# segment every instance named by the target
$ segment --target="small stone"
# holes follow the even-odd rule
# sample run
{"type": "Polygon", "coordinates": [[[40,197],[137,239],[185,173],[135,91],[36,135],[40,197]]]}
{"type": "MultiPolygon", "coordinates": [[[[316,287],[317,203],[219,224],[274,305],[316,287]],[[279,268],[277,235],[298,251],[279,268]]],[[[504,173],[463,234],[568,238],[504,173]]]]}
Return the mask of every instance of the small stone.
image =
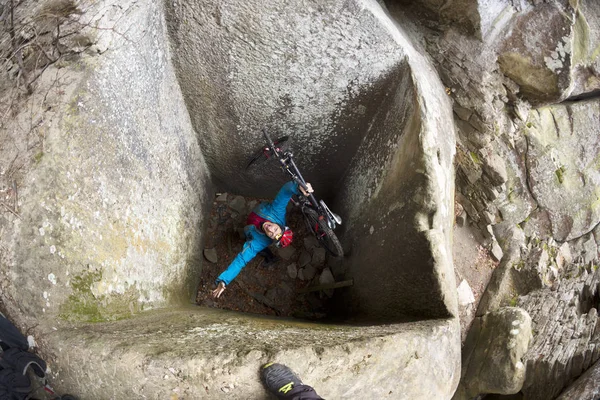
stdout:
{"type": "Polygon", "coordinates": [[[292,263],[287,266],[288,277],[289,275],[291,279],[296,279],[298,272],[297,267],[295,263],[292,263]]]}
{"type": "Polygon", "coordinates": [[[303,281],[305,280],[304,273],[304,268],[300,268],[299,270],[298,268],[297,274],[297,278],[303,281]]]}
{"type": "Polygon", "coordinates": [[[258,203],[256,200],[251,200],[247,205],[247,209],[248,213],[249,213],[254,210],[254,209],[258,203]]]}
{"type": "Polygon", "coordinates": [[[598,248],[593,237],[589,237],[588,239],[583,242],[583,252],[584,263],[588,264],[594,261],[598,256],[598,248]]]}
{"type": "Polygon", "coordinates": [[[465,305],[471,304],[475,302],[475,299],[472,291],[467,281],[466,280],[462,280],[462,281],[457,289],[458,295],[458,301],[461,306],[467,306],[465,305]]]}
{"type": "Polygon", "coordinates": [[[469,119],[473,113],[472,111],[466,108],[459,106],[456,103],[453,108],[454,111],[461,120],[468,121],[469,119]]]}
{"type": "Polygon", "coordinates": [[[303,250],[301,252],[298,260],[298,264],[300,268],[304,267],[310,263],[311,261],[311,256],[307,251],[303,250]]]}
{"type": "Polygon", "coordinates": [[[491,154],[484,158],[484,170],[486,174],[490,179],[491,183],[495,186],[499,186],[506,182],[508,178],[507,173],[505,161],[497,154],[491,154]]]}
{"type": "Polygon", "coordinates": [[[292,257],[296,250],[293,246],[289,245],[289,246],[282,248],[278,248],[278,254],[281,258],[285,260],[289,260],[292,257]]]}
{"type": "Polygon", "coordinates": [[[479,221],[480,217],[477,211],[473,205],[468,199],[468,198],[460,193],[456,192],[456,198],[457,200],[461,205],[467,213],[470,218],[474,221],[477,222],[479,221]]]}
{"type": "Polygon", "coordinates": [[[234,199],[230,201],[229,206],[231,208],[240,214],[245,214],[246,212],[246,202],[244,197],[242,196],[235,196],[234,199]]]}
{"type": "Polygon", "coordinates": [[[212,263],[217,263],[218,259],[217,254],[217,252],[215,248],[212,248],[208,249],[204,249],[204,255],[207,260],[212,263]]]}
{"type": "Polygon", "coordinates": [[[484,238],[490,240],[488,239],[492,239],[494,237],[493,226],[490,224],[486,224],[482,222],[482,223],[479,224],[480,229],[481,227],[481,232],[484,238]]]}
{"type": "Polygon", "coordinates": [[[503,252],[497,241],[494,241],[492,245],[491,251],[491,255],[492,257],[495,261],[499,261],[501,260],[503,256],[503,252]]]}
{"type": "Polygon", "coordinates": [[[462,227],[464,226],[466,221],[467,215],[466,211],[463,210],[456,218],[456,222],[457,226],[462,227]]]}
{"type": "MultiPolygon", "coordinates": [[[[335,283],[335,280],[331,271],[329,268],[325,268],[322,272],[319,278],[319,283],[322,284],[328,284],[335,283]]],[[[327,290],[323,290],[326,296],[331,297],[332,297],[334,293],[334,289],[325,289],[327,290]]]]}
{"type": "Polygon", "coordinates": [[[566,265],[572,263],[573,259],[572,257],[570,248],[569,243],[565,242],[559,247],[558,253],[556,258],[556,262],[559,269],[561,269],[566,265]]]}
{"type": "Polygon", "coordinates": [[[222,194],[217,194],[216,201],[219,202],[226,202],[227,200],[228,194],[226,193],[220,193],[222,194]]]}
{"type": "Polygon", "coordinates": [[[335,283],[335,280],[331,271],[329,268],[325,268],[322,272],[319,278],[319,283],[322,284],[326,284],[335,283]]]}
{"type": "Polygon", "coordinates": [[[303,274],[304,280],[312,280],[316,274],[317,270],[311,265],[307,265],[302,271],[303,271],[303,274]]]}
{"type": "MultiPolygon", "coordinates": [[[[321,285],[325,285],[331,283],[335,283],[335,279],[334,279],[330,269],[329,268],[325,268],[319,277],[319,282],[321,285]]],[[[333,289],[327,289],[323,290],[323,292],[328,297],[333,297],[333,289]]]]}
{"type": "Polygon", "coordinates": [[[314,248],[319,246],[319,244],[317,240],[314,236],[308,236],[304,238],[304,246],[307,251],[311,251],[314,248]]]}
{"type": "Polygon", "coordinates": [[[487,224],[494,224],[496,219],[494,214],[493,214],[488,211],[485,210],[480,213],[480,214],[484,219],[487,224]]]}
{"type": "Polygon", "coordinates": [[[318,267],[324,265],[326,256],[326,250],[323,248],[319,247],[313,249],[313,253],[311,263],[314,267],[318,267]]]}

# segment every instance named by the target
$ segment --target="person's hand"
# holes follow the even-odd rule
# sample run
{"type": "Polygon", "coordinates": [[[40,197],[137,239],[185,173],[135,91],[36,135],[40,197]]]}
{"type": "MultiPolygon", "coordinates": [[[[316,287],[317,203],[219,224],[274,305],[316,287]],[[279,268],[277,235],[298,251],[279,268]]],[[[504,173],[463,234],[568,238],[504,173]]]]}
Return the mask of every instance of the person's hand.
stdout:
{"type": "Polygon", "coordinates": [[[225,291],[226,287],[224,283],[225,282],[220,281],[217,286],[212,292],[212,296],[215,298],[219,298],[221,294],[225,291]]]}
{"type": "Polygon", "coordinates": [[[301,191],[304,196],[308,196],[310,194],[308,193],[313,193],[314,191],[310,183],[306,183],[307,190],[303,190],[305,189],[301,186],[299,186],[300,191],[301,191]]]}

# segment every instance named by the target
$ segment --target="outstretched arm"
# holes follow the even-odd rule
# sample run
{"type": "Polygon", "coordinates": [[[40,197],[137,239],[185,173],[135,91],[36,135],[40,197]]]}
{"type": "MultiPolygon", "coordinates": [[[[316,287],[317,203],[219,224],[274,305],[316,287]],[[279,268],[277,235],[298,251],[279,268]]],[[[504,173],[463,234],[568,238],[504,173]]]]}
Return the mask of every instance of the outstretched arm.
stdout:
{"type": "Polygon", "coordinates": [[[216,280],[218,286],[213,292],[213,297],[219,297],[226,287],[240,272],[245,266],[249,262],[262,250],[269,244],[260,244],[257,240],[250,240],[245,243],[241,252],[237,255],[224,272],[222,272],[216,280]]]}

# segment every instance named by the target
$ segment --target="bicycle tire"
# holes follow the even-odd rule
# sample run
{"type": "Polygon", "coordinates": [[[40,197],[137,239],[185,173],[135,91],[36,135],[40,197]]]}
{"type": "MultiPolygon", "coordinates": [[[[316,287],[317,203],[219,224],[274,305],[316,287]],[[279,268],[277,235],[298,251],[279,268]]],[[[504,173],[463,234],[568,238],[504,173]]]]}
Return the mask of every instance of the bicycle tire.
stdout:
{"type": "MultiPolygon", "coordinates": [[[[271,157],[265,154],[265,146],[264,146],[258,150],[254,153],[253,153],[252,157],[248,163],[247,162],[246,169],[247,169],[253,165],[259,165],[263,163],[271,157]]],[[[275,145],[287,143],[289,136],[284,136],[275,140],[274,143],[275,145]]]]}
{"type": "Polygon", "coordinates": [[[318,241],[326,251],[335,257],[343,257],[343,249],[339,240],[331,228],[327,225],[326,218],[322,216],[320,216],[318,212],[312,208],[305,208],[303,212],[308,229],[315,235],[318,241]]]}

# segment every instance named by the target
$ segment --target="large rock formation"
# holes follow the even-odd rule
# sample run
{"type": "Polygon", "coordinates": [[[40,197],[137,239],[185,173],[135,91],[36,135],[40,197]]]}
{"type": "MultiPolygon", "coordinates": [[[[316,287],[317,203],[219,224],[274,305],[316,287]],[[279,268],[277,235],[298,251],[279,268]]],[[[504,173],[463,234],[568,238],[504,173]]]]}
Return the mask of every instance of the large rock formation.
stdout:
{"type": "Polygon", "coordinates": [[[518,299],[518,304],[530,313],[536,338],[525,356],[527,367],[527,375],[522,391],[529,399],[545,399],[554,398],[561,393],[562,389],[580,375],[600,358],[600,337],[597,313],[600,275],[596,269],[588,272],[583,266],[574,265],[569,269],[570,277],[565,279],[552,290],[547,288],[532,292],[518,299]]]}
{"type": "MultiPolygon", "coordinates": [[[[454,138],[449,100],[433,68],[375,1],[362,1],[298,4],[237,1],[226,4],[204,1],[151,3],[102,1],[59,9],[68,13],[61,31],[70,27],[86,37],[83,50],[60,43],[70,56],[38,69],[41,79],[29,82],[31,105],[2,128],[2,140],[33,136],[43,138],[38,154],[21,149],[4,157],[25,160],[15,181],[18,189],[1,221],[2,301],[15,321],[33,335],[52,368],[55,387],[93,399],[147,397],[234,398],[259,397],[265,392],[256,378],[259,365],[275,357],[293,367],[326,398],[357,397],[450,398],[459,381],[460,343],[451,255],[454,138]],[[347,295],[352,304],[338,312],[368,322],[358,326],[336,326],[270,319],[187,306],[203,261],[200,254],[204,221],[215,186],[242,195],[270,196],[280,183],[277,170],[260,170],[253,175],[242,172],[248,154],[261,142],[259,128],[266,126],[292,135],[298,159],[317,189],[337,203],[345,218],[344,243],[348,249],[347,270],[356,283],[347,295]],[[402,323],[407,316],[416,323],[402,323]]],[[[36,3],[20,3],[18,22],[27,23],[27,12],[36,13],[36,3]]],[[[2,188],[13,186],[4,177],[2,188]]]]}
{"type": "MultiPolygon", "coordinates": [[[[198,254],[204,217],[212,191],[211,181],[173,69],[160,5],[138,8],[128,2],[121,5],[128,22],[118,21],[107,12],[109,4],[97,3],[79,11],[83,13],[78,23],[88,25],[81,33],[95,44],[73,61],[49,65],[26,107],[3,128],[3,140],[14,140],[17,145],[3,151],[3,157],[23,164],[19,175],[13,175],[17,213],[4,215],[2,222],[4,254],[2,265],[2,294],[12,299],[6,306],[33,320],[59,317],[71,321],[93,321],[125,318],[143,309],[188,302],[196,289],[193,277],[199,272],[198,254]],[[31,151],[23,139],[28,136],[42,137],[44,141],[31,151]],[[33,118],[36,124],[23,124],[23,118],[33,118]],[[120,34],[121,29],[128,31],[128,35],[120,34]]],[[[18,10],[28,10],[24,3],[18,10]]]]}
{"type": "MultiPolygon", "coordinates": [[[[556,289],[569,298],[577,298],[579,286],[569,284],[573,264],[594,272],[599,258],[597,241],[598,171],[597,127],[599,123],[597,94],[599,73],[598,28],[600,7],[593,1],[455,1],[439,2],[425,0],[416,2],[389,2],[393,13],[406,25],[414,15],[424,24],[412,30],[422,32],[440,75],[454,101],[453,107],[457,129],[457,200],[468,216],[468,223],[478,227],[486,237],[491,252],[497,242],[502,248],[502,257],[480,302],[476,315],[480,318],[504,306],[517,304],[531,312],[534,325],[539,316],[531,297],[519,298],[535,291],[543,298],[539,303],[551,303],[556,289]]],[[[529,397],[543,386],[541,398],[551,398],[582,371],[570,365],[580,364],[581,352],[570,342],[569,349],[555,347],[549,351],[555,357],[547,367],[527,364],[524,391],[529,397]]],[[[554,341],[554,332],[562,331],[560,319],[550,317],[547,329],[541,332],[534,327],[534,344],[554,341]]],[[[568,305],[556,304],[555,312],[568,312],[568,305]]],[[[592,300],[589,310],[581,311],[593,315],[598,305],[592,300]]],[[[563,340],[576,340],[580,336],[564,333],[563,340]]],[[[581,317],[574,323],[582,327],[581,317]]]]}
{"type": "Polygon", "coordinates": [[[504,307],[476,319],[471,329],[463,350],[463,372],[462,383],[454,398],[473,398],[482,393],[515,394],[521,390],[525,379],[526,370],[523,360],[524,356],[528,349],[532,335],[531,328],[531,318],[525,310],[513,307],[504,307]]]}
{"type": "Polygon", "coordinates": [[[591,100],[569,104],[544,107],[531,111],[525,132],[528,144],[526,157],[527,169],[527,180],[532,194],[537,201],[539,209],[547,214],[554,239],[561,242],[580,237],[590,232],[600,221],[600,146],[600,100],[591,100]]]}
{"type": "Polygon", "coordinates": [[[597,362],[587,371],[563,392],[556,400],[567,400],[576,398],[583,400],[591,400],[600,396],[600,364],[597,362]]]}
{"type": "MultiPolygon", "coordinates": [[[[456,0],[387,1],[393,19],[376,0],[315,2],[197,1],[144,4],[105,0],[76,5],[68,1],[1,3],[0,19],[14,21],[0,46],[9,67],[0,85],[2,114],[0,144],[1,166],[0,264],[2,303],[19,325],[30,330],[53,365],[59,387],[99,399],[145,395],[226,398],[261,396],[256,367],[274,356],[291,365],[325,397],[450,398],[457,385],[459,365],[459,332],[451,246],[455,164],[457,199],[471,226],[480,230],[499,263],[475,314],[481,320],[517,303],[532,316],[533,338],[524,371],[501,381],[462,382],[473,391],[515,392],[524,380],[522,393],[552,397],[597,359],[595,325],[600,213],[598,207],[598,118],[600,10],[596,1],[456,0]],[[363,327],[285,322],[187,306],[202,264],[200,253],[204,221],[215,187],[240,195],[271,196],[281,182],[278,170],[265,167],[250,173],[242,170],[250,152],[262,143],[260,129],[265,126],[275,133],[290,134],[303,172],[346,219],[341,234],[347,253],[344,270],[356,284],[337,297],[339,314],[365,322],[363,327]],[[195,354],[179,345],[195,343],[195,354]],[[405,317],[426,322],[402,323],[405,317]]],[[[516,354],[508,354],[509,365],[516,366],[516,354]]]]}

